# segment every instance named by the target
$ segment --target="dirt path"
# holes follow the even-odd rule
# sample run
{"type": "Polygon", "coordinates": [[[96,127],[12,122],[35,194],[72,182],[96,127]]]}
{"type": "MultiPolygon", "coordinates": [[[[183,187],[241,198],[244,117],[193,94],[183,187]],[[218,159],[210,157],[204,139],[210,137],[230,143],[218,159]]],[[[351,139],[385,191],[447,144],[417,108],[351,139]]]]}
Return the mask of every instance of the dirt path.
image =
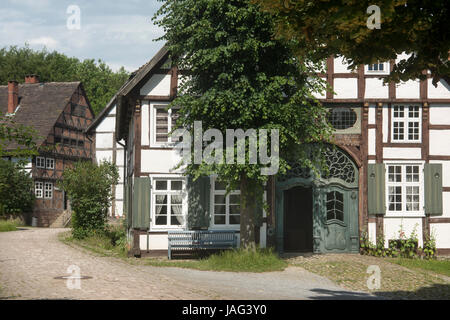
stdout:
{"type": "Polygon", "coordinates": [[[325,299],[334,298],[357,299],[374,298],[367,294],[343,289],[324,278],[297,267],[289,267],[284,272],[261,273],[247,273],[213,272],[174,268],[163,268],[129,264],[119,259],[97,256],[63,244],[57,239],[57,235],[65,229],[29,229],[13,232],[0,233],[0,298],[7,299],[176,299],[325,299]],[[81,280],[81,289],[69,289],[66,284],[67,280],[54,278],[68,275],[67,268],[72,265],[79,266],[82,276],[92,277],[92,279],[81,280]]]}

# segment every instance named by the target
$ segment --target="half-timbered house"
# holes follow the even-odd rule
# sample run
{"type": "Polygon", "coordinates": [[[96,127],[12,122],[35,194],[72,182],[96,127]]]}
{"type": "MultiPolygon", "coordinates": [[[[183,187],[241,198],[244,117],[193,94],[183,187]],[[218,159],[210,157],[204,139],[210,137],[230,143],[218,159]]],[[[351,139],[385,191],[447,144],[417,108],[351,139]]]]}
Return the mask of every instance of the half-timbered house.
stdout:
{"type": "Polygon", "coordinates": [[[80,82],[63,82],[41,83],[37,76],[26,76],[25,83],[20,84],[16,81],[10,81],[7,86],[0,86],[0,112],[11,115],[16,123],[34,128],[36,132],[36,139],[39,155],[29,159],[27,167],[31,172],[34,181],[35,203],[31,217],[36,219],[37,226],[50,227],[63,227],[70,219],[70,205],[63,191],[57,186],[62,177],[63,170],[72,166],[74,162],[82,160],[92,161],[94,149],[94,137],[86,134],[85,129],[93,122],[94,114],[82,85],[80,82]]]}
{"type": "MultiPolygon", "coordinates": [[[[382,235],[388,246],[388,240],[397,238],[401,228],[408,237],[416,229],[420,245],[433,234],[440,252],[450,251],[450,87],[443,79],[434,87],[431,79],[384,84],[383,79],[403,56],[395,60],[360,66],[354,71],[349,70],[341,57],[328,58],[326,72],[320,75],[335,89],[316,96],[330,111],[330,122],[335,129],[333,145],[326,153],[330,174],[317,178],[294,163],[292,170],[283,176],[272,176],[266,186],[265,196],[271,212],[265,213],[257,230],[260,246],[276,246],[279,252],[297,251],[324,252],[358,252],[360,237],[366,232],[373,243],[382,235]]],[[[194,182],[179,170],[172,170],[181,159],[169,134],[176,117],[176,109],[166,109],[176,94],[180,76],[176,67],[171,66],[169,55],[165,46],[145,65],[137,71],[115,96],[116,114],[115,140],[125,139],[125,210],[136,248],[155,250],[167,250],[168,230],[205,228],[235,230],[239,235],[239,189],[226,195],[224,186],[211,177],[204,177],[194,182]]]]}
{"type": "Polygon", "coordinates": [[[110,218],[121,218],[123,215],[123,203],[124,195],[123,193],[124,187],[123,183],[124,179],[124,148],[123,141],[116,142],[115,133],[116,97],[115,95],[108,104],[89,126],[86,131],[89,134],[95,136],[95,161],[99,162],[104,161],[110,162],[116,165],[119,171],[119,181],[117,185],[112,186],[112,192],[113,198],[108,213],[110,218]]]}

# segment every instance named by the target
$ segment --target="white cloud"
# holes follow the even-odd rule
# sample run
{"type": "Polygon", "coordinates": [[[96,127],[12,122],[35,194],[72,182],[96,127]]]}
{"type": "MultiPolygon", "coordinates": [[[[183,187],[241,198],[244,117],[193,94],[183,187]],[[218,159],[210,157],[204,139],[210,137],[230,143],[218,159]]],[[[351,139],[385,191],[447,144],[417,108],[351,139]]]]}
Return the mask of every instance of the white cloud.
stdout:
{"type": "Polygon", "coordinates": [[[44,46],[50,49],[55,49],[59,46],[59,42],[51,37],[40,37],[38,38],[32,39],[28,41],[27,42],[32,46],[44,46]]]}
{"type": "Polygon", "coordinates": [[[0,11],[0,48],[12,45],[22,46],[27,42],[31,47],[39,49],[44,46],[51,50],[56,50],[71,57],[75,56],[80,59],[100,59],[107,61],[113,70],[117,70],[123,65],[127,71],[133,71],[150,60],[155,53],[162,47],[163,43],[152,41],[163,35],[163,30],[152,23],[151,18],[160,5],[158,1],[138,0],[132,0],[125,3],[102,0],[95,1],[81,0],[77,1],[81,9],[81,30],[67,30],[66,21],[69,16],[66,12],[67,5],[73,1],[47,0],[8,0],[7,6],[0,11]]]}

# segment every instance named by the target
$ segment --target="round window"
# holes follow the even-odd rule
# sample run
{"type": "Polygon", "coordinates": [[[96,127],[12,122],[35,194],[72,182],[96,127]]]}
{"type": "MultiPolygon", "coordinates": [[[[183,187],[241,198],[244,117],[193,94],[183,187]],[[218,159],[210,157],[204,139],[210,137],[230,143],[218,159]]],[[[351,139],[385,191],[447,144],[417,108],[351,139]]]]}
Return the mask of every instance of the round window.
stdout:
{"type": "Polygon", "coordinates": [[[357,119],[357,115],[353,109],[349,108],[332,108],[329,113],[328,118],[328,120],[332,126],[336,129],[341,130],[346,129],[351,127],[355,124],[357,119]]]}

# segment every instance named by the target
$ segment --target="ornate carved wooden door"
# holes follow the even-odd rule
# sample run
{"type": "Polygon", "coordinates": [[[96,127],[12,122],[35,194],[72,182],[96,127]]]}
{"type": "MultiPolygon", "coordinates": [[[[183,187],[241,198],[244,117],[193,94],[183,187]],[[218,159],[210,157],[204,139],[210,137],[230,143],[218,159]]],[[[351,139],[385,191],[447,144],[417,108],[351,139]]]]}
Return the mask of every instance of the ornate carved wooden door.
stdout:
{"type": "Polygon", "coordinates": [[[321,189],[320,194],[321,201],[319,209],[315,213],[319,218],[314,220],[317,222],[321,233],[319,247],[316,251],[325,252],[358,252],[359,248],[358,235],[358,203],[357,190],[346,189],[340,186],[329,186],[321,189]]]}

